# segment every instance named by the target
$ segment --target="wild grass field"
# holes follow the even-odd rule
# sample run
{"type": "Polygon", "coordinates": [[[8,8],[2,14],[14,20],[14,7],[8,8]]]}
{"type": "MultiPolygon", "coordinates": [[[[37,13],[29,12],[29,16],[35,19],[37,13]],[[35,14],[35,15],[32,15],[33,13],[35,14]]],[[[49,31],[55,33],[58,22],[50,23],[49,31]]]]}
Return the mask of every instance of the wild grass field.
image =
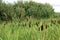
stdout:
{"type": "Polygon", "coordinates": [[[18,2],[13,4],[7,3],[8,4],[5,3],[1,0],[0,1],[0,40],[60,40],[60,12],[55,12],[53,8],[50,4],[46,3],[45,4],[41,3],[33,2],[32,0],[28,2],[29,1],[23,2],[25,1],[16,1],[18,2]]]}
{"type": "Polygon", "coordinates": [[[42,20],[44,19],[40,20],[30,19],[28,20],[29,21],[25,20],[18,22],[20,21],[15,21],[6,23],[6,22],[0,24],[0,40],[60,40],[60,24],[57,22],[54,23],[55,20],[52,20],[52,23],[50,19],[46,19],[42,20]],[[43,25],[43,30],[41,27],[42,23],[43,25]],[[38,25],[35,23],[39,22],[38,25]]]}

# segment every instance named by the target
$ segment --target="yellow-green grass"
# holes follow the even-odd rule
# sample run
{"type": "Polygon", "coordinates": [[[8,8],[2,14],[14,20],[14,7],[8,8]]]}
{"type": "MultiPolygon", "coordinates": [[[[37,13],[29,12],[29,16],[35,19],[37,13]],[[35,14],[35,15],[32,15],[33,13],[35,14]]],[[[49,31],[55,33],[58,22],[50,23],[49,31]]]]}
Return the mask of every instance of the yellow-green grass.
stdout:
{"type": "MultiPolygon", "coordinates": [[[[50,26],[46,29],[42,30],[44,31],[39,30],[39,29],[35,24],[35,23],[37,20],[35,20],[35,21],[31,19],[31,20],[27,22],[26,20],[25,22],[25,20],[19,23],[20,22],[13,21],[15,22],[10,22],[5,25],[3,24],[5,23],[0,24],[0,40],[60,40],[60,26],[57,22],[56,26],[55,24],[52,24],[52,26],[50,26]],[[29,27],[29,22],[31,22],[31,27],[29,27]],[[26,26],[24,26],[24,23],[26,23],[26,26]]],[[[40,23],[39,25],[41,25],[41,23],[45,21],[45,23],[50,24],[50,21],[45,19],[46,20],[38,20],[40,23]]],[[[39,27],[40,27],[41,26],[39,26],[39,27]]],[[[45,27],[45,26],[44,25],[44,27],[45,27]]]]}

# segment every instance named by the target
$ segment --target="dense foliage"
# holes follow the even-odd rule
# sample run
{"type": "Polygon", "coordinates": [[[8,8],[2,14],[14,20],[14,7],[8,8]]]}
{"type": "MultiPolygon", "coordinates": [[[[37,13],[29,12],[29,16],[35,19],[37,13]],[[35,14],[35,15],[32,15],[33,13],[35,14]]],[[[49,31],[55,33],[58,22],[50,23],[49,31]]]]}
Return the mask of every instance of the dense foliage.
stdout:
{"type": "Polygon", "coordinates": [[[43,4],[30,1],[31,2],[23,2],[25,3],[18,1],[18,2],[14,4],[10,4],[2,3],[2,1],[0,0],[0,20],[4,20],[2,21],[8,20],[12,20],[18,18],[16,19],[20,18],[18,19],[23,18],[27,16],[30,17],[31,16],[38,19],[43,18],[49,18],[51,16],[53,16],[51,15],[55,12],[54,11],[51,5],[46,3],[47,4],[43,4]]]}

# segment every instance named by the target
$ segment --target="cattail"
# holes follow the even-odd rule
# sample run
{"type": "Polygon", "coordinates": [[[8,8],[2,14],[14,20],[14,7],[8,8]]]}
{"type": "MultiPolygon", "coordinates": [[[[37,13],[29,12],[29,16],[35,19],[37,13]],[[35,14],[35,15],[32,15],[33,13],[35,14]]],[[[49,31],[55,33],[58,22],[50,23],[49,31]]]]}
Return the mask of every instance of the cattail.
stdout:
{"type": "Polygon", "coordinates": [[[28,21],[28,18],[25,19],[28,21]]]}
{"type": "Polygon", "coordinates": [[[52,26],[52,24],[49,25],[52,26]]]}
{"type": "MultiPolygon", "coordinates": [[[[26,25],[26,23],[23,23],[22,26],[25,27],[26,25]]],[[[19,23],[19,25],[20,25],[20,24],[19,23]]]]}
{"type": "Polygon", "coordinates": [[[57,23],[60,24],[60,20],[58,20],[57,23]]]}
{"type": "Polygon", "coordinates": [[[41,31],[43,31],[43,23],[41,26],[41,31]]]}
{"type": "Polygon", "coordinates": [[[48,24],[44,25],[46,26],[46,30],[49,26],[48,24]]]}
{"type": "Polygon", "coordinates": [[[40,27],[38,27],[39,32],[40,31],[40,27]]]}
{"type": "Polygon", "coordinates": [[[26,26],[26,22],[24,25],[26,26]]]}
{"type": "Polygon", "coordinates": [[[25,15],[24,17],[28,22],[28,16],[25,15]]]}
{"type": "Polygon", "coordinates": [[[56,24],[56,20],[51,20],[51,23],[56,24]]]}
{"type": "Polygon", "coordinates": [[[31,26],[31,22],[29,22],[29,29],[31,26]]]}
{"type": "Polygon", "coordinates": [[[4,24],[4,29],[6,24],[7,24],[7,20],[4,24]]]}
{"type": "Polygon", "coordinates": [[[36,22],[36,26],[38,27],[39,23],[40,22],[36,22]]]}

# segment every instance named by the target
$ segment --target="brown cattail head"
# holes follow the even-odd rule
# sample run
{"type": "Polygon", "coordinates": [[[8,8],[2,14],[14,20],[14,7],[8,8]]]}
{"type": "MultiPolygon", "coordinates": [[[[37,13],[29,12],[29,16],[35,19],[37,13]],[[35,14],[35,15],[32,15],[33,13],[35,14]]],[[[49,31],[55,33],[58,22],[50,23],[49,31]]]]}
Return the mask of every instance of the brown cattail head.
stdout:
{"type": "Polygon", "coordinates": [[[43,27],[44,27],[42,23],[41,27],[41,31],[43,31],[43,27]]]}
{"type": "Polygon", "coordinates": [[[31,26],[31,22],[29,22],[29,29],[31,26]]]}
{"type": "Polygon", "coordinates": [[[40,22],[36,22],[36,26],[38,27],[39,23],[40,22]]]}
{"type": "Polygon", "coordinates": [[[48,24],[45,25],[46,29],[50,26],[48,24]]]}

